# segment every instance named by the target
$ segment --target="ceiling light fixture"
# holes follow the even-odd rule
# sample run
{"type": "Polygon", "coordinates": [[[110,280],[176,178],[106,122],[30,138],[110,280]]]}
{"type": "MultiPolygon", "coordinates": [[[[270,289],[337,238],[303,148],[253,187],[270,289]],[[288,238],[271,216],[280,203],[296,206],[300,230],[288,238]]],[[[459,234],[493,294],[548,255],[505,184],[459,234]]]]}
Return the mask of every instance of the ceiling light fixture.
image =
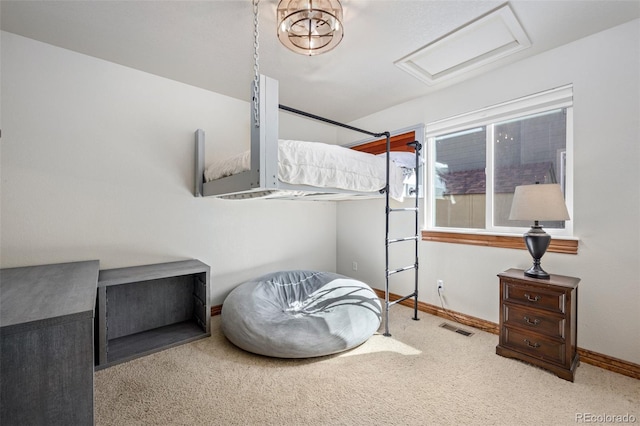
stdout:
{"type": "Polygon", "coordinates": [[[343,13],[341,4],[339,0],[280,0],[277,10],[278,24],[278,37],[281,43],[294,52],[310,56],[317,55],[331,50],[340,43],[343,37],[343,13]]]}

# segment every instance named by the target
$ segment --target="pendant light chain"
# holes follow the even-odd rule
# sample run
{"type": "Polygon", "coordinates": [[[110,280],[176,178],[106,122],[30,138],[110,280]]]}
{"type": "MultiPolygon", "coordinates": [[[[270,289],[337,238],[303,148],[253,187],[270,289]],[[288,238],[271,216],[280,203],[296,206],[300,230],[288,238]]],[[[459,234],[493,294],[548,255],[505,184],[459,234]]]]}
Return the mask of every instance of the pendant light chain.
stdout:
{"type": "Polygon", "coordinates": [[[253,57],[254,61],[254,70],[253,93],[254,124],[255,127],[260,127],[259,106],[259,89],[260,91],[259,82],[259,9],[258,5],[260,0],[253,0],[254,32],[254,53],[253,57]]]}

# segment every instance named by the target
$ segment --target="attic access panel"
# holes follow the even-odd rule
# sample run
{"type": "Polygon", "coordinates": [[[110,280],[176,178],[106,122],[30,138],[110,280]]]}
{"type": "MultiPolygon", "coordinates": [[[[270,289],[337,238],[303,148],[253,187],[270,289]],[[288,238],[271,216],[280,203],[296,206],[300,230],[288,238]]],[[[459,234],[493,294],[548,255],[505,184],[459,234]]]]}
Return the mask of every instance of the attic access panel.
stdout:
{"type": "Polygon", "coordinates": [[[493,11],[459,28],[395,62],[397,66],[427,84],[432,85],[475,69],[494,61],[530,47],[531,43],[524,30],[508,4],[493,11]]]}

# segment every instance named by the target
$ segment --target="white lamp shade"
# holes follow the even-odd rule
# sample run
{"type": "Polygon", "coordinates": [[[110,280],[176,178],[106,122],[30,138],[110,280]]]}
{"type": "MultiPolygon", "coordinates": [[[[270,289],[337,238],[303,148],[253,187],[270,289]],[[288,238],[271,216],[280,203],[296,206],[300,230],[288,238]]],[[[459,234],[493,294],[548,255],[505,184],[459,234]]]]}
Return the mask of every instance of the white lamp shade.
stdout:
{"type": "Polygon", "coordinates": [[[510,220],[554,221],[565,220],[570,220],[569,214],[564,199],[561,189],[559,184],[536,184],[532,185],[525,185],[516,187],[509,217],[510,220]]]}

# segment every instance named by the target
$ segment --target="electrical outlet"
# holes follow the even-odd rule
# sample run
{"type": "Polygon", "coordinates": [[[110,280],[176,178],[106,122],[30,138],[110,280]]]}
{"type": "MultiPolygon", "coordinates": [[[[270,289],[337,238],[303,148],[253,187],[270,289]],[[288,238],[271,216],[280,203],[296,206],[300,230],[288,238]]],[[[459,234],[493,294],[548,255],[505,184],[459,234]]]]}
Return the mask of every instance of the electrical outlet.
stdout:
{"type": "Polygon", "coordinates": [[[444,284],[443,280],[439,280],[441,279],[437,280],[437,288],[439,292],[442,292],[444,289],[444,284]]]}
{"type": "Polygon", "coordinates": [[[353,261],[352,264],[352,269],[353,271],[357,271],[358,269],[358,265],[356,261],[353,261]]]}

